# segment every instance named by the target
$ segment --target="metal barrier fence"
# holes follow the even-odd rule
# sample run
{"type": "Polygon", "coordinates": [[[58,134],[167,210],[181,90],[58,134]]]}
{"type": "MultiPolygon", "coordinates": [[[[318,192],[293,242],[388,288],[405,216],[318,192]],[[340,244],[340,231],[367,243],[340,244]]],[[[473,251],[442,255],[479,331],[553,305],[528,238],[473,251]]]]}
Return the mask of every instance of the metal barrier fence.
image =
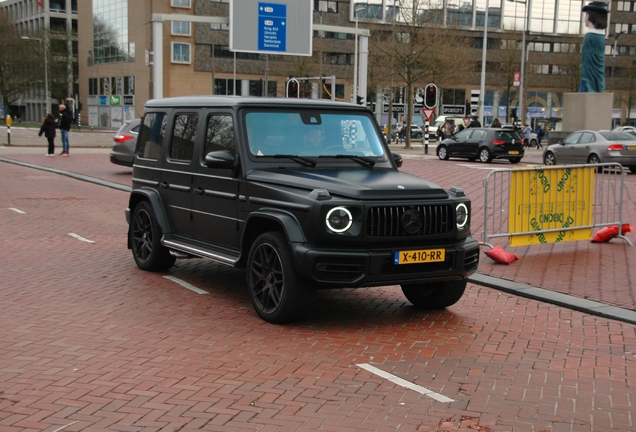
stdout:
{"type": "MultiPolygon", "coordinates": [[[[614,225],[623,226],[623,215],[624,173],[621,165],[616,163],[598,164],[543,166],[492,170],[484,180],[485,193],[484,204],[484,226],[482,234],[482,243],[492,248],[489,239],[500,237],[509,237],[511,246],[517,246],[568,241],[591,240],[594,228],[614,225]]],[[[623,236],[620,227],[618,235],[631,246],[630,240],[623,236]]]]}

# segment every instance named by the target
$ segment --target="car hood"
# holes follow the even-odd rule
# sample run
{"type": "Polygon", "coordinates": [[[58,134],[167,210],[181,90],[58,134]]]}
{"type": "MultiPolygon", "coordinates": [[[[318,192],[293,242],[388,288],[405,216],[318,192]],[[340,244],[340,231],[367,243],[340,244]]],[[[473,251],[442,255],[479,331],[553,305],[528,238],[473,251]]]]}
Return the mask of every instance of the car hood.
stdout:
{"type": "Polygon", "coordinates": [[[334,194],[355,199],[379,199],[416,198],[433,199],[448,198],[447,192],[433,183],[416,176],[392,169],[354,170],[350,169],[315,169],[311,171],[269,169],[250,171],[246,177],[246,181],[280,185],[288,187],[299,188],[309,191],[316,189],[325,189],[334,194]]]}

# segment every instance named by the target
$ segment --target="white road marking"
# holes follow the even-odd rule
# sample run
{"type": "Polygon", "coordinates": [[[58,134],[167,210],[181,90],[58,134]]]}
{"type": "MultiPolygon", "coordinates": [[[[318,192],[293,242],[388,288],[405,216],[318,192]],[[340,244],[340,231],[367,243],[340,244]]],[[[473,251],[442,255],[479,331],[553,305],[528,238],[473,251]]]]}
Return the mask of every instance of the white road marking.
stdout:
{"type": "Polygon", "coordinates": [[[165,276],[163,277],[174,282],[184,287],[185,288],[195,292],[199,294],[208,294],[208,292],[198,288],[186,282],[175,277],[169,276],[165,276]]]}
{"type": "Polygon", "coordinates": [[[368,364],[357,364],[357,366],[390,381],[395,384],[414,391],[440,402],[449,403],[455,401],[454,400],[435,392],[400,378],[368,364]]]}
{"type": "Polygon", "coordinates": [[[57,432],[62,430],[76,423],[78,423],[78,421],[75,421],[71,423],[54,430],[53,432],[57,432]]]}
{"type": "Polygon", "coordinates": [[[27,213],[23,211],[16,208],[9,208],[9,210],[11,210],[17,213],[21,214],[25,214],[27,213]]]}
{"type": "Polygon", "coordinates": [[[68,233],[68,235],[74,238],[84,242],[91,243],[95,243],[95,241],[90,240],[83,237],[77,234],[73,233],[68,233]]]}

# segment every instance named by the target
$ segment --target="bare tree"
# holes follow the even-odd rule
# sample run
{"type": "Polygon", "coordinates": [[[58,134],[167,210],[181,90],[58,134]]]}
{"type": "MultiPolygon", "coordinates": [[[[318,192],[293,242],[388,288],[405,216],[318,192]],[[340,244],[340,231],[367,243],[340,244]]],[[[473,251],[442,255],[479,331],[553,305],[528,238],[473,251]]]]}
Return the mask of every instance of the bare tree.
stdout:
{"type": "Polygon", "coordinates": [[[517,41],[502,40],[500,48],[497,52],[499,58],[498,59],[497,67],[499,87],[505,91],[506,97],[506,122],[511,122],[510,111],[510,107],[512,103],[512,92],[514,85],[514,73],[520,70],[520,57],[521,43],[517,41]]]}
{"type": "MultiPolygon", "coordinates": [[[[372,31],[372,35],[370,52],[373,78],[376,83],[381,82],[391,90],[385,93],[392,101],[393,90],[392,86],[404,85],[406,113],[405,123],[406,131],[410,130],[413,114],[413,99],[416,87],[424,87],[427,83],[434,82],[441,86],[457,82],[474,64],[470,59],[466,60],[467,40],[451,28],[434,25],[440,23],[443,16],[442,0],[395,0],[395,24],[391,31],[372,31]]],[[[406,148],[411,148],[410,133],[406,133],[406,148]]]]}
{"type": "Polygon", "coordinates": [[[2,49],[0,49],[0,92],[3,97],[3,103],[6,113],[9,114],[9,106],[19,100],[24,92],[29,89],[33,81],[43,81],[44,74],[43,69],[42,54],[39,54],[41,44],[36,44],[35,42],[22,40],[17,28],[10,19],[6,11],[0,9],[0,38],[2,42],[2,49]]]}

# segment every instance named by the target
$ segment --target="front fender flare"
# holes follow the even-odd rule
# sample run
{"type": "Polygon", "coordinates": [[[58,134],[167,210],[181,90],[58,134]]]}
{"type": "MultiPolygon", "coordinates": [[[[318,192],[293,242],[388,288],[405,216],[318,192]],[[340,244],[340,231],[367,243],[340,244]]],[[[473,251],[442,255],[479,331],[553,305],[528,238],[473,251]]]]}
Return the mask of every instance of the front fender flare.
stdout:
{"type": "MultiPolygon", "coordinates": [[[[149,202],[152,208],[159,226],[163,235],[171,233],[171,229],[167,218],[163,209],[163,205],[159,194],[156,190],[149,188],[145,188],[140,188],[132,191],[129,201],[129,205],[126,211],[126,218],[129,224],[129,234],[131,227],[130,222],[135,209],[138,204],[143,201],[149,202]]],[[[130,234],[128,237],[128,248],[130,248],[130,234]]]]}

